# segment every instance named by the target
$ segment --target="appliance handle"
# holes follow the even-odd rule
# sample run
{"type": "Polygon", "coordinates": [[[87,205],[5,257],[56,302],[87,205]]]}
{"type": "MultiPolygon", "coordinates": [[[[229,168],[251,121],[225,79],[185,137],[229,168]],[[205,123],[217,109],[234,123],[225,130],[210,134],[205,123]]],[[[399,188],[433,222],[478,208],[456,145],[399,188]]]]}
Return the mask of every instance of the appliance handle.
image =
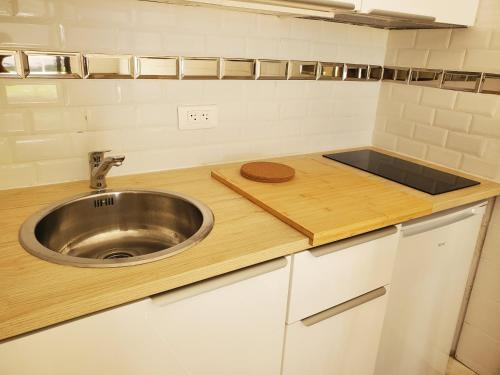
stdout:
{"type": "Polygon", "coordinates": [[[391,226],[380,229],[364,234],[359,235],[332,243],[332,244],[321,246],[317,248],[308,251],[315,257],[319,257],[339,251],[348,248],[378,239],[392,235],[398,232],[398,228],[395,226],[391,226]]]}
{"type": "Polygon", "coordinates": [[[253,266],[231,272],[192,284],[177,288],[170,291],[160,293],[149,297],[150,300],[156,305],[160,307],[185,299],[189,298],[218,289],[230,285],[267,273],[286,267],[288,263],[287,259],[283,257],[272,260],[253,266]]]}
{"type": "Polygon", "coordinates": [[[387,293],[387,289],[385,287],[381,287],[357,297],[345,302],[323,311],[303,319],[300,321],[306,326],[311,326],[337,315],[371,301],[380,297],[387,293]]]}
{"type": "Polygon", "coordinates": [[[420,223],[411,224],[407,226],[403,225],[401,232],[403,237],[408,237],[420,234],[421,233],[429,231],[453,224],[461,221],[466,220],[479,214],[484,213],[484,206],[479,207],[473,207],[466,210],[461,211],[454,213],[446,214],[420,222],[420,223]]]}

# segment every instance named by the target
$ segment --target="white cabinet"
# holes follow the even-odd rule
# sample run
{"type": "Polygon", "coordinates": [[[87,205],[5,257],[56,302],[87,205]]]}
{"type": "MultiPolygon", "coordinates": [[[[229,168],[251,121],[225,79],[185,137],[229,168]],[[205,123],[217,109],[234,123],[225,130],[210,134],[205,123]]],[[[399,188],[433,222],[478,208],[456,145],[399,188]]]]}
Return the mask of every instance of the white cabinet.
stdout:
{"type": "MultiPolygon", "coordinates": [[[[179,291],[183,300],[175,301],[178,297],[174,294],[154,299],[152,318],[155,323],[157,335],[161,337],[165,350],[171,353],[185,369],[185,374],[196,375],[276,375],[280,374],[289,277],[289,262],[284,258],[259,266],[270,267],[272,271],[252,267],[249,272],[267,272],[258,276],[188,298],[184,298],[185,293],[196,293],[197,285],[187,287],[187,291],[179,291]],[[272,270],[276,267],[283,267],[277,270],[272,270]]],[[[234,276],[240,278],[246,271],[237,271],[234,276]]],[[[222,281],[231,279],[232,274],[222,276],[222,281]]],[[[167,375],[175,375],[171,371],[167,375]]]]}
{"type": "Polygon", "coordinates": [[[276,375],[280,373],[289,276],[289,265],[285,257],[185,287],[156,296],[24,336],[0,344],[0,374],[17,375],[84,375],[93,374],[148,375],[235,375],[276,375]]]}
{"type": "Polygon", "coordinates": [[[484,204],[434,215],[403,224],[391,289],[376,368],[376,375],[417,375],[444,374],[449,356],[466,285],[472,258],[484,211],[484,204]]]}
{"type": "Polygon", "coordinates": [[[390,283],[394,264],[399,236],[397,228],[393,226],[312,249],[294,255],[292,276],[291,281],[288,323],[292,323],[390,283]]]}
{"type": "Polygon", "coordinates": [[[420,17],[428,17],[435,18],[436,22],[461,25],[472,26],[475,20],[479,2],[478,0],[463,0],[459,1],[453,0],[417,0],[362,0],[361,10],[364,14],[374,12],[380,14],[400,13],[404,15],[414,15],[417,19],[420,17]]]}
{"type": "Polygon", "coordinates": [[[141,373],[148,374],[160,374],[159,369],[165,367],[167,358],[160,354],[161,343],[148,319],[149,300],[141,301],[90,316],[14,339],[0,344],[0,374],[17,375],[60,375],[73,374],[77,375],[92,374],[118,374],[129,375],[141,373]]]}
{"type": "Polygon", "coordinates": [[[387,297],[393,269],[399,235],[397,227],[390,227],[299,253],[294,255],[283,365],[283,375],[351,375],[372,375],[375,365],[380,335],[384,319],[387,297]]]}
{"type": "MultiPolygon", "coordinates": [[[[288,326],[285,346],[283,370],[283,375],[369,375],[373,374],[382,327],[386,308],[387,294],[376,293],[380,290],[386,292],[388,287],[374,290],[375,298],[357,305],[335,315],[329,316],[329,311],[327,310],[311,322],[306,319],[294,323],[288,326]]],[[[339,309],[343,310],[341,304],[331,310],[339,309]]],[[[356,305],[356,298],[351,303],[356,305]]]]}
{"type": "Polygon", "coordinates": [[[213,7],[220,7],[228,9],[258,13],[279,15],[301,17],[316,17],[329,19],[333,18],[335,11],[348,11],[360,9],[362,0],[156,0],[160,2],[190,5],[197,5],[213,7]]]}

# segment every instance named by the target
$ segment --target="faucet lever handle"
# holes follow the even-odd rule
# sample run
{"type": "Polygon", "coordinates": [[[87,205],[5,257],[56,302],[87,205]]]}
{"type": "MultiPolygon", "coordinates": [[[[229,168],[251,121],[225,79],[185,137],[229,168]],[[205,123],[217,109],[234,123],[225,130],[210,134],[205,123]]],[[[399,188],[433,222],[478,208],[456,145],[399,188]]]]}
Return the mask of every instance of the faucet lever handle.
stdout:
{"type": "Polygon", "coordinates": [[[103,158],[105,153],[111,152],[111,150],[104,150],[100,151],[92,151],[88,153],[89,163],[99,163],[101,162],[103,158]]]}

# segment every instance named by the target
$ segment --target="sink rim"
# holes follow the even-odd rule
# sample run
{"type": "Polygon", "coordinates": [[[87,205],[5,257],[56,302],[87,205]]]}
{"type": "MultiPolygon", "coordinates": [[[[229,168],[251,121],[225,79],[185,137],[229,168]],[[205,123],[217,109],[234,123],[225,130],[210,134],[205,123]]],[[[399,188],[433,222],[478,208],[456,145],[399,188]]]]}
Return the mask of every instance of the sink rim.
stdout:
{"type": "Polygon", "coordinates": [[[214,224],[214,216],[212,210],[204,203],[196,199],[181,193],[160,189],[126,188],[121,189],[106,189],[81,193],[53,203],[38,211],[31,215],[24,221],[19,230],[18,235],[19,242],[25,251],[36,257],[50,262],[62,265],[68,265],[80,267],[99,268],[106,268],[130,266],[142,264],[164,259],[179,253],[197,244],[207,237],[213,228],[214,224]],[[41,244],[36,237],[35,230],[39,222],[47,216],[68,204],[82,200],[91,199],[100,195],[114,194],[125,193],[152,194],[174,198],[183,200],[195,206],[200,212],[202,216],[202,223],[198,230],[190,237],[177,245],[148,254],[126,258],[102,259],[88,258],[78,257],[60,253],[50,249],[41,244]]]}

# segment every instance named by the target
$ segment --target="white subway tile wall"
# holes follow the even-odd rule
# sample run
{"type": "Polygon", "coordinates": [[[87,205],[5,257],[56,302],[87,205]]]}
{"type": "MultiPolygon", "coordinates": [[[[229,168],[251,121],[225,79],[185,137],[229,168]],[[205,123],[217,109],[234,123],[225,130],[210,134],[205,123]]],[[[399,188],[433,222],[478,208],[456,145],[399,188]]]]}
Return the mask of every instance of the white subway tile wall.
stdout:
{"type": "MultiPolygon", "coordinates": [[[[382,83],[373,143],[378,146],[489,179],[500,181],[500,95],[475,94],[438,89],[382,83]]],[[[470,29],[393,31],[389,33],[385,64],[399,64],[413,67],[488,71],[500,73],[500,2],[496,0],[481,0],[476,25],[470,29]]],[[[500,200],[497,199],[494,218],[490,226],[457,352],[457,358],[478,373],[491,374],[496,373],[500,367],[500,335],[498,319],[500,311],[499,287],[500,263],[500,200]]]]}
{"type": "MultiPolygon", "coordinates": [[[[489,142],[500,139],[500,96],[496,95],[465,93],[432,88],[416,87],[387,83],[383,83],[381,92],[385,93],[379,101],[376,124],[373,140],[373,144],[454,168],[459,168],[478,176],[500,180],[500,159],[489,142]]],[[[412,30],[390,31],[388,39],[385,64],[395,64],[411,67],[489,71],[500,74],[500,23],[491,15],[500,15],[500,2],[492,0],[481,0],[477,20],[474,27],[467,29],[439,30],[412,30]]]]}
{"type": "MultiPolygon", "coordinates": [[[[2,79],[0,83],[0,189],[58,182],[86,178],[87,170],[85,159],[88,150],[111,149],[128,157],[122,167],[113,169],[111,174],[124,174],[278,155],[370,144],[373,131],[380,84],[351,82],[203,81],[149,80],[28,80],[2,79]],[[177,105],[192,105],[217,104],[220,118],[218,128],[192,131],[177,130],[177,105]]],[[[126,0],[13,0],[0,2],[0,48],[26,48],[103,53],[214,56],[360,62],[381,65],[384,59],[388,31],[355,26],[212,9],[126,0]]]]}
{"type": "Polygon", "coordinates": [[[385,142],[387,137],[375,136],[373,141],[375,145],[392,149],[409,155],[416,156],[414,144],[408,140],[423,142],[424,150],[419,149],[419,158],[451,167],[464,169],[473,174],[487,178],[500,180],[500,158],[494,159],[487,153],[486,142],[492,139],[500,139],[500,118],[495,117],[500,110],[500,96],[483,94],[474,94],[422,87],[417,88],[387,83],[383,83],[383,90],[389,91],[389,99],[380,99],[377,116],[375,135],[382,133],[390,135],[395,137],[395,142],[385,142]],[[458,164],[455,154],[452,158],[437,156],[436,150],[429,145],[439,146],[446,150],[454,151],[460,153],[458,164]],[[484,161],[489,168],[484,168],[480,161],[484,161]]]}

